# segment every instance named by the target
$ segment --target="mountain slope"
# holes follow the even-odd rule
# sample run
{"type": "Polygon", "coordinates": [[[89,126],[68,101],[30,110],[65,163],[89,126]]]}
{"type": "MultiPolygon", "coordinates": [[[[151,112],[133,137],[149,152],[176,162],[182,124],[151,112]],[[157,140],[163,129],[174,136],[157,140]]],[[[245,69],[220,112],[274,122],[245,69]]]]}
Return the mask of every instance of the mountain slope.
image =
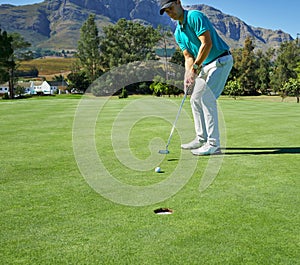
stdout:
{"type": "Polygon", "coordinates": [[[262,48],[272,46],[279,46],[283,42],[292,40],[292,37],[288,34],[280,30],[273,30],[261,28],[252,27],[236,17],[225,14],[218,10],[214,8],[204,5],[196,5],[192,6],[187,6],[186,9],[195,9],[199,10],[204,13],[208,16],[215,27],[220,34],[230,45],[235,47],[242,46],[247,36],[251,36],[254,38],[256,46],[262,48]]]}
{"type": "MultiPolygon", "coordinates": [[[[91,13],[96,14],[96,21],[100,31],[103,26],[117,22],[121,18],[135,20],[144,24],[150,24],[154,26],[163,25],[174,29],[175,23],[166,16],[159,16],[159,6],[156,0],[46,0],[38,4],[21,6],[5,5],[0,5],[0,24],[2,29],[11,32],[18,32],[36,47],[59,50],[66,49],[76,49],[81,27],[91,13]]],[[[205,13],[211,20],[218,31],[232,47],[238,47],[243,45],[245,38],[249,35],[253,37],[258,48],[263,48],[279,46],[282,41],[287,41],[292,39],[290,35],[281,31],[276,31],[260,28],[255,28],[248,25],[236,17],[224,14],[220,11],[214,8],[204,5],[186,6],[187,9],[198,9],[205,13]]]]}

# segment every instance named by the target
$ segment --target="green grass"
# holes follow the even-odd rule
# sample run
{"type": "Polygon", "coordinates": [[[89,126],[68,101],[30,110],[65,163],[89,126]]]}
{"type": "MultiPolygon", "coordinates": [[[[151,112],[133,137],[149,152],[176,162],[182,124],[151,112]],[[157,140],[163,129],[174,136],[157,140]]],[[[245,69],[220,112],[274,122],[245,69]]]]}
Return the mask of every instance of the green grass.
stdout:
{"type": "MultiPolygon", "coordinates": [[[[0,193],[0,264],[210,264],[300,264],[300,214],[300,180],[299,176],[300,162],[300,133],[299,129],[300,109],[299,104],[256,100],[234,100],[222,98],[219,102],[225,118],[227,135],[227,148],[221,169],[212,185],[201,194],[198,189],[201,177],[208,162],[208,157],[196,158],[190,155],[190,159],[198,159],[197,168],[187,185],[166,201],[149,206],[133,207],[116,204],[102,197],[87,184],[78,169],[72,147],[72,132],[74,115],[79,101],[78,97],[57,96],[53,98],[37,98],[13,101],[0,101],[1,146],[0,193]],[[152,213],[157,207],[169,207],[175,210],[173,215],[158,216],[152,213]]],[[[179,133],[175,132],[170,148],[171,154],[160,163],[165,174],[155,174],[154,170],[136,171],[118,161],[112,149],[111,134],[112,124],[122,108],[134,103],[139,97],[130,97],[125,100],[111,99],[105,106],[98,119],[96,129],[98,151],[105,166],[118,180],[134,185],[146,185],[156,183],[168,177],[175,168],[179,158],[179,133]]],[[[159,135],[166,141],[171,128],[170,124],[158,118],[149,116],[135,124],[130,133],[130,147],[133,154],[143,160],[150,154],[148,142],[159,135]]],[[[179,106],[181,98],[171,100],[179,106]]],[[[192,124],[186,124],[187,131],[192,130],[192,124]]],[[[190,115],[188,102],[184,107],[190,115]]],[[[177,113],[171,113],[172,118],[177,113]]]]}

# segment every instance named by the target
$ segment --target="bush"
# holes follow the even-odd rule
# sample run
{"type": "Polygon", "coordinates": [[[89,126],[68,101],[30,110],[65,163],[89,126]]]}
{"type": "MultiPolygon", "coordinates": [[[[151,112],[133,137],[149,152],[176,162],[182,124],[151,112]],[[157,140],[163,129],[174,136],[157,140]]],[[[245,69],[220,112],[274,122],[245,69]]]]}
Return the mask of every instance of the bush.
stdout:
{"type": "Polygon", "coordinates": [[[225,95],[229,95],[229,96],[234,98],[235,99],[240,96],[243,95],[243,90],[239,81],[237,80],[232,80],[228,81],[225,87],[223,92],[225,95]]]}
{"type": "MultiPolygon", "coordinates": [[[[281,89],[280,94],[287,96],[292,96],[296,97],[297,101],[297,103],[299,103],[300,95],[300,81],[299,79],[295,79],[291,78],[283,85],[282,91],[281,89]]],[[[282,101],[284,98],[285,97],[282,97],[282,101]]]]}
{"type": "Polygon", "coordinates": [[[6,100],[10,98],[9,97],[8,93],[5,93],[2,97],[2,99],[6,100]]]}
{"type": "Polygon", "coordinates": [[[126,89],[124,88],[123,87],[121,94],[119,96],[120,99],[124,98],[128,98],[128,93],[126,89]]]}
{"type": "Polygon", "coordinates": [[[159,82],[155,82],[150,85],[150,89],[152,90],[154,95],[158,96],[158,97],[162,95],[165,89],[165,88],[164,84],[163,84],[159,82]]]}

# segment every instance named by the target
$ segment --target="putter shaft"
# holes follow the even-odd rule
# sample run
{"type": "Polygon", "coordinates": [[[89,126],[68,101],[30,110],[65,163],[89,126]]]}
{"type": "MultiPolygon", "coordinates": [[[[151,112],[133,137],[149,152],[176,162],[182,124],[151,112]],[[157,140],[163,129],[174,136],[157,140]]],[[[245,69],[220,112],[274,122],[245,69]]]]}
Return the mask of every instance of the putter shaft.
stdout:
{"type": "Polygon", "coordinates": [[[166,150],[160,150],[159,153],[163,154],[167,154],[169,153],[168,148],[169,145],[171,141],[172,137],[173,134],[176,127],[176,124],[182,109],[184,103],[190,88],[191,87],[188,87],[181,102],[180,106],[178,111],[174,122],[168,139],[166,147],[166,150]]]}

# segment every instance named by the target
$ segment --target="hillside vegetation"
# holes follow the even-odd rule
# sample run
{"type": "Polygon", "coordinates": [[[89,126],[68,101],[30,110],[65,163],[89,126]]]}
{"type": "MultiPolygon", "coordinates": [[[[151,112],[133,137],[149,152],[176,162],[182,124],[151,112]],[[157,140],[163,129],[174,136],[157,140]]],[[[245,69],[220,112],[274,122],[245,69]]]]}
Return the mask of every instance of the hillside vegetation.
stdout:
{"type": "Polygon", "coordinates": [[[77,60],[74,58],[67,58],[53,57],[49,57],[47,58],[41,58],[28,61],[25,61],[21,62],[21,65],[19,69],[24,71],[29,70],[33,68],[37,68],[39,72],[39,76],[49,78],[51,79],[53,75],[67,74],[71,71],[73,63],[77,60]]]}

